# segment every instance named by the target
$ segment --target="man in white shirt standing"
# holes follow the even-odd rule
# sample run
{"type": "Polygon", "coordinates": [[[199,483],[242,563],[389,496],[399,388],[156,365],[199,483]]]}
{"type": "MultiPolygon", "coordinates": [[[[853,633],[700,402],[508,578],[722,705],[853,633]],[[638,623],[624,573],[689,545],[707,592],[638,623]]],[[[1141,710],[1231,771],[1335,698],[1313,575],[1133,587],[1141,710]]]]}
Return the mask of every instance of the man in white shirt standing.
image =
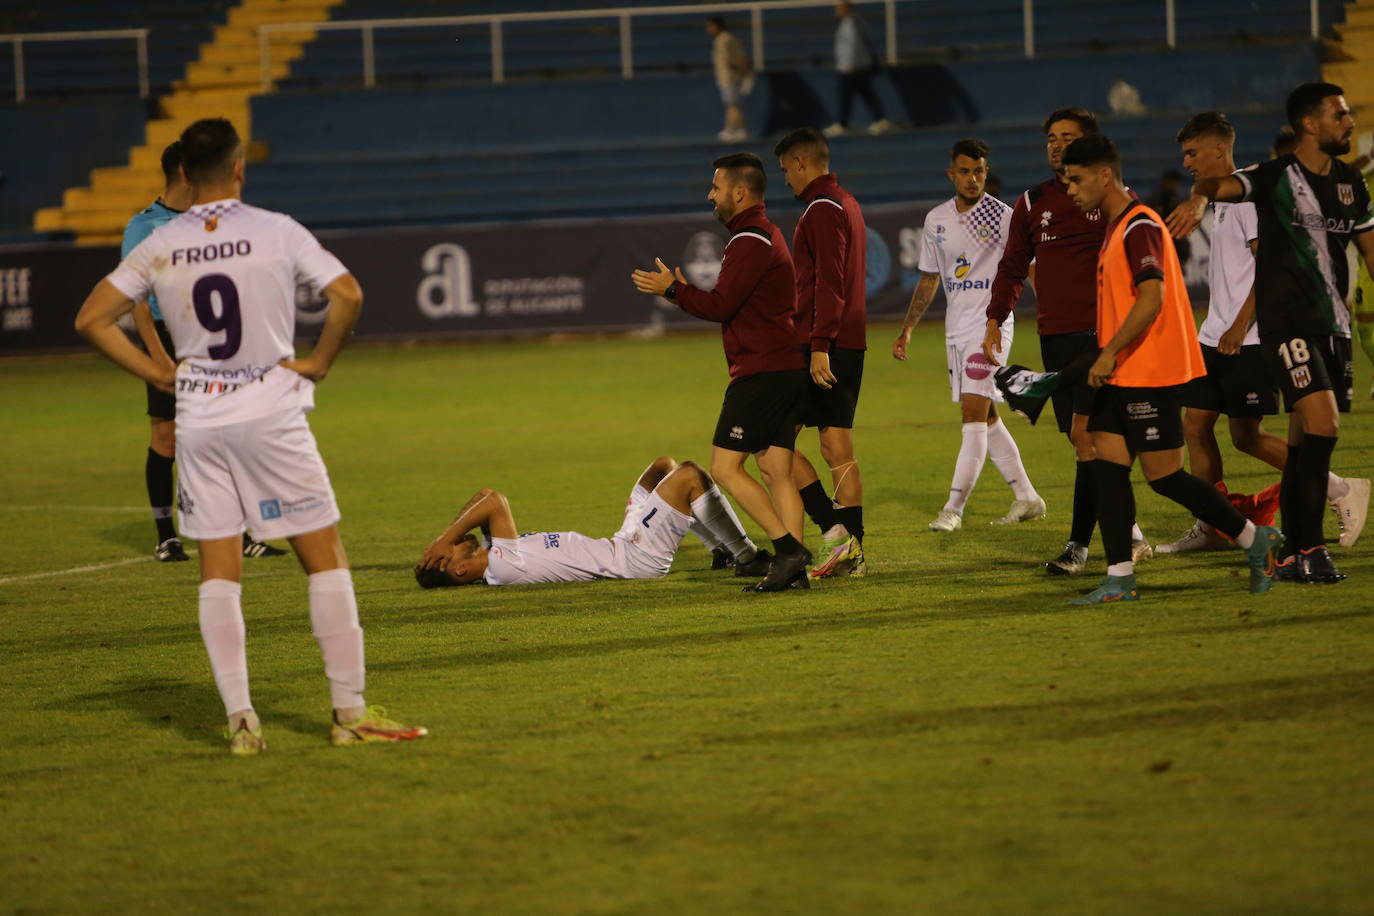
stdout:
{"type": "Polygon", "coordinates": [[[357,280],[304,228],[287,216],[246,205],[240,200],[244,171],[243,146],[230,121],[204,118],[182,133],[183,174],[197,191],[192,208],[156,230],[91,292],[76,320],[76,329],[120,367],[177,396],[180,529],[200,543],[199,621],[216,684],[226,708],[230,753],[254,755],[267,747],[249,695],[244,623],[241,609],[242,535],[248,525],[263,538],[287,538],[308,575],[311,628],[323,655],[334,709],[330,740],[337,745],[414,739],[428,731],[391,722],[364,702],[364,648],[348,560],[338,532],[339,513],[326,470],[304,415],[313,408],[314,385],[325,377],[356,322],[363,299],[357,280]],[[131,344],[115,322],[149,294],[156,294],[181,363],[170,371],[131,344]],[[326,294],[331,305],[317,345],[308,357],[296,360],[292,344],[297,283],[307,283],[326,294]]]}
{"type": "Polygon", "coordinates": [[[748,139],[742,107],[743,98],[753,89],[753,76],[749,59],[738,36],[728,30],[725,20],[717,15],[708,19],[706,27],[707,34],[712,38],[712,60],[714,76],[725,110],[725,124],[717,136],[722,142],[741,142],[748,139]]]}
{"type": "MultiPolygon", "coordinates": [[[[1209,267],[1209,298],[1207,315],[1198,332],[1207,373],[1187,384],[1184,393],[1184,430],[1191,472],[1211,484],[1223,483],[1223,461],[1214,430],[1221,413],[1227,415],[1231,440],[1236,449],[1282,471],[1288,454],[1285,440],[1262,429],[1262,417],[1278,413],[1278,396],[1265,364],[1255,317],[1254,280],[1258,222],[1254,203],[1214,202],[1209,267]]],[[[1176,135],[1183,156],[1182,165],[1197,178],[1219,178],[1236,172],[1233,150],[1236,130],[1221,111],[1209,111],[1193,116],[1176,135]]],[[[1352,546],[1364,525],[1370,493],[1369,479],[1344,479],[1333,473],[1328,476],[1327,497],[1341,524],[1340,545],[1352,546]]],[[[1226,548],[1231,544],[1200,520],[1176,542],[1156,547],[1159,554],[1226,548]]]]}
{"type": "MultiPolygon", "coordinates": [[[[911,334],[943,281],[947,305],[945,319],[949,375],[953,400],[962,406],[962,441],[947,503],[928,527],[933,531],[949,533],[961,528],[965,504],[989,455],[1014,493],[1012,508],[992,524],[1010,524],[1042,518],[1047,508],[1028,478],[1015,441],[997,413],[995,403],[1004,400],[994,383],[994,367],[982,353],[988,300],[1008,234],[1013,209],[985,192],[988,169],[988,148],[981,140],[963,139],[953,145],[948,176],[953,183],[956,196],[932,209],[925,219],[919,265],[922,275],[892,350],[894,358],[906,361],[911,334]]],[[[1014,322],[1010,316],[1001,326],[1003,357],[1010,352],[1014,322]]]]}

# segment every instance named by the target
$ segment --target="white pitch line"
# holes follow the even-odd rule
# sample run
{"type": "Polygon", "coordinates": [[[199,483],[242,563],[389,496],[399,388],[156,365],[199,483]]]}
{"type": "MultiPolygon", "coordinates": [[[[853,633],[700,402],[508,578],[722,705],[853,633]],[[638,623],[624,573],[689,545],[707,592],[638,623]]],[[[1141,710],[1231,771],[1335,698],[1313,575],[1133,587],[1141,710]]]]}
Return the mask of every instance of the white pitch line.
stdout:
{"type": "Polygon", "coordinates": [[[7,511],[73,511],[85,513],[127,513],[150,512],[149,507],[101,506],[43,505],[6,505],[0,504],[0,512],[7,511]]]}
{"type": "Polygon", "coordinates": [[[142,556],[107,563],[90,565],[60,570],[0,578],[0,585],[43,578],[109,569],[154,560],[153,556],[142,556]]]}

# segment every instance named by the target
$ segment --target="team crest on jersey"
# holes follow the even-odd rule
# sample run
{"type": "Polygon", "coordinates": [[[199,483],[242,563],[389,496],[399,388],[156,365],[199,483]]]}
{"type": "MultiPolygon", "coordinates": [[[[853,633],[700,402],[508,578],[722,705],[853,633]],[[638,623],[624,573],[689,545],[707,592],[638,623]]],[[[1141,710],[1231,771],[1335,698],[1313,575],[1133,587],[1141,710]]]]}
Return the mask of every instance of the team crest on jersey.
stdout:
{"type": "Polygon", "coordinates": [[[205,221],[204,228],[206,232],[212,232],[216,230],[218,226],[218,217],[211,217],[205,221]]]}
{"type": "Polygon", "coordinates": [[[1100,209],[1093,209],[1085,213],[1085,217],[1090,221],[1100,221],[1102,214],[1100,209]]]}
{"type": "Polygon", "coordinates": [[[1047,227],[1051,222],[1053,215],[1052,211],[1047,210],[1042,212],[1041,223],[1042,227],[1047,227]]]}
{"type": "Polygon", "coordinates": [[[1290,377],[1294,387],[1300,389],[1305,388],[1311,383],[1311,375],[1308,365],[1300,365],[1290,369],[1290,377]]]}
{"type": "Polygon", "coordinates": [[[1354,190],[1352,185],[1347,183],[1336,183],[1336,189],[1338,198],[1341,203],[1346,206],[1352,206],[1354,203],[1354,190]]]}

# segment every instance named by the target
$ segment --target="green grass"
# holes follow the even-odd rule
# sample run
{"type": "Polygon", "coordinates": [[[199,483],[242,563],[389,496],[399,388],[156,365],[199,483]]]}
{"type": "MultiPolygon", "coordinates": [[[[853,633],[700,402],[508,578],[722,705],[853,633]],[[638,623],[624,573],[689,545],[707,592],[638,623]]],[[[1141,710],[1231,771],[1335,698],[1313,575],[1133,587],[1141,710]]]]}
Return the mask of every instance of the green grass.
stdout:
{"type": "MultiPolygon", "coordinates": [[[[961,533],[938,537],[923,530],[944,499],[959,439],[958,410],[948,401],[940,330],[921,328],[909,365],[886,356],[892,328],[874,328],[857,441],[866,484],[870,577],[777,596],[743,596],[691,539],[666,580],[421,592],[408,567],[471,491],[485,484],[510,493],[519,527],[612,532],[636,473],[658,453],[705,459],[725,374],[715,336],[354,348],[320,389],[313,423],[340,499],[369,649],[369,699],[432,731],[410,746],[334,749],[327,744],[328,690],[309,630],[304,579],[289,559],[248,561],[244,594],[254,695],[272,747],[258,759],[230,759],[196,621],[194,565],[133,564],[36,579],[37,574],[143,556],[153,547],[141,480],[146,431],[140,386],[94,356],[2,361],[0,669],[5,724],[0,764],[0,911],[16,913],[120,912],[977,913],[1368,913],[1374,785],[1374,614],[1366,590],[1374,575],[1366,543],[1337,557],[1352,580],[1330,590],[1287,586],[1251,599],[1236,554],[1156,559],[1140,569],[1141,603],[1107,609],[1066,608],[1094,579],[1048,580],[1037,567],[1063,544],[1072,472],[1066,443],[1048,428],[1011,423],[1051,517],[1008,530],[986,526],[1011,500],[994,467],[985,468],[961,533]]],[[[1363,398],[1344,427],[1336,468],[1369,477],[1374,426],[1363,398]]],[[[1136,479],[1141,523],[1155,540],[1176,538],[1189,520],[1136,479]]],[[[1254,492],[1276,475],[1227,450],[1233,487],[1254,492]]],[[[1016,345],[1022,361],[1036,362],[1029,324],[1016,345]]]]}

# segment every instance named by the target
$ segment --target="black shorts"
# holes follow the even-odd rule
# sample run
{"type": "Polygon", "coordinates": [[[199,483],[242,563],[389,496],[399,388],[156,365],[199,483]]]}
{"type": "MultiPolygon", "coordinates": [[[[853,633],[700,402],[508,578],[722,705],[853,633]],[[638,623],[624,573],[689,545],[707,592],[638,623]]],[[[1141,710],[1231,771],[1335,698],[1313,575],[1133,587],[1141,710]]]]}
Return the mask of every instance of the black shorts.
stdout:
{"type": "Polygon", "coordinates": [[[1107,384],[1095,390],[1094,406],[1087,429],[1094,431],[1122,435],[1133,453],[1163,451],[1182,447],[1184,442],[1181,412],[1184,386],[1128,388],[1107,384]]]}
{"type": "Polygon", "coordinates": [[[714,446],[731,451],[752,453],[762,451],[774,446],[790,449],[794,448],[797,428],[801,422],[810,379],[807,370],[797,369],[754,374],[734,380],[727,388],[713,441],[714,446]]]}
{"type": "Polygon", "coordinates": [[[1353,394],[1352,346],[1349,338],[1329,336],[1307,336],[1299,332],[1294,334],[1264,335],[1260,344],[1271,378],[1281,392],[1285,409],[1291,413],[1297,401],[1314,392],[1332,390],[1339,412],[1350,413],[1353,394]]]}
{"type": "MultiPolygon", "coordinates": [[[[1051,335],[1044,335],[1039,338],[1043,364],[1046,371],[1060,371],[1086,352],[1098,350],[1096,331],[1051,335]]],[[[1051,395],[1052,402],[1059,431],[1068,434],[1072,427],[1073,414],[1092,415],[1096,390],[1088,386],[1085,374],[1082,382],[1063,386],[1051,395]]]]}
{"type": "Polygon", "coordinates": [[[1278,412],[1277,393],[1263,357],[1263,347],[1259,345],[1242,346],[1238,354],[1226,355],[1219,353],[1215,347],[1203,345],[1202,350],[1207,375],[1192,380],[1184,386],[1183,407],[1225,414],[1229,417],[1258,419],[1278,412]]]}
{"type": "MultiPolygon", "coordinates": [[[[147,393],[147,415],[154,418],[168,420],[174,420],[176,416],[176,399],[174,394],[162,391],[148,383],[146,387],[147,393]]],[[[175,361],[175,355],[172,340],[165,324],[161,320],[154,323],[158,336],[169,356],[175,361]]]]}
{"type": "MultiPolygon", "coordinates": [[[[865,351],[835,348],[830,351],[830,368],[837,381],[828,389],[824,389],[809,380],[804,426],[852,428],[862,381],[865,351]]],[[[809,353],[806,360],[809,368],[810,360],[809,353]]]]}

